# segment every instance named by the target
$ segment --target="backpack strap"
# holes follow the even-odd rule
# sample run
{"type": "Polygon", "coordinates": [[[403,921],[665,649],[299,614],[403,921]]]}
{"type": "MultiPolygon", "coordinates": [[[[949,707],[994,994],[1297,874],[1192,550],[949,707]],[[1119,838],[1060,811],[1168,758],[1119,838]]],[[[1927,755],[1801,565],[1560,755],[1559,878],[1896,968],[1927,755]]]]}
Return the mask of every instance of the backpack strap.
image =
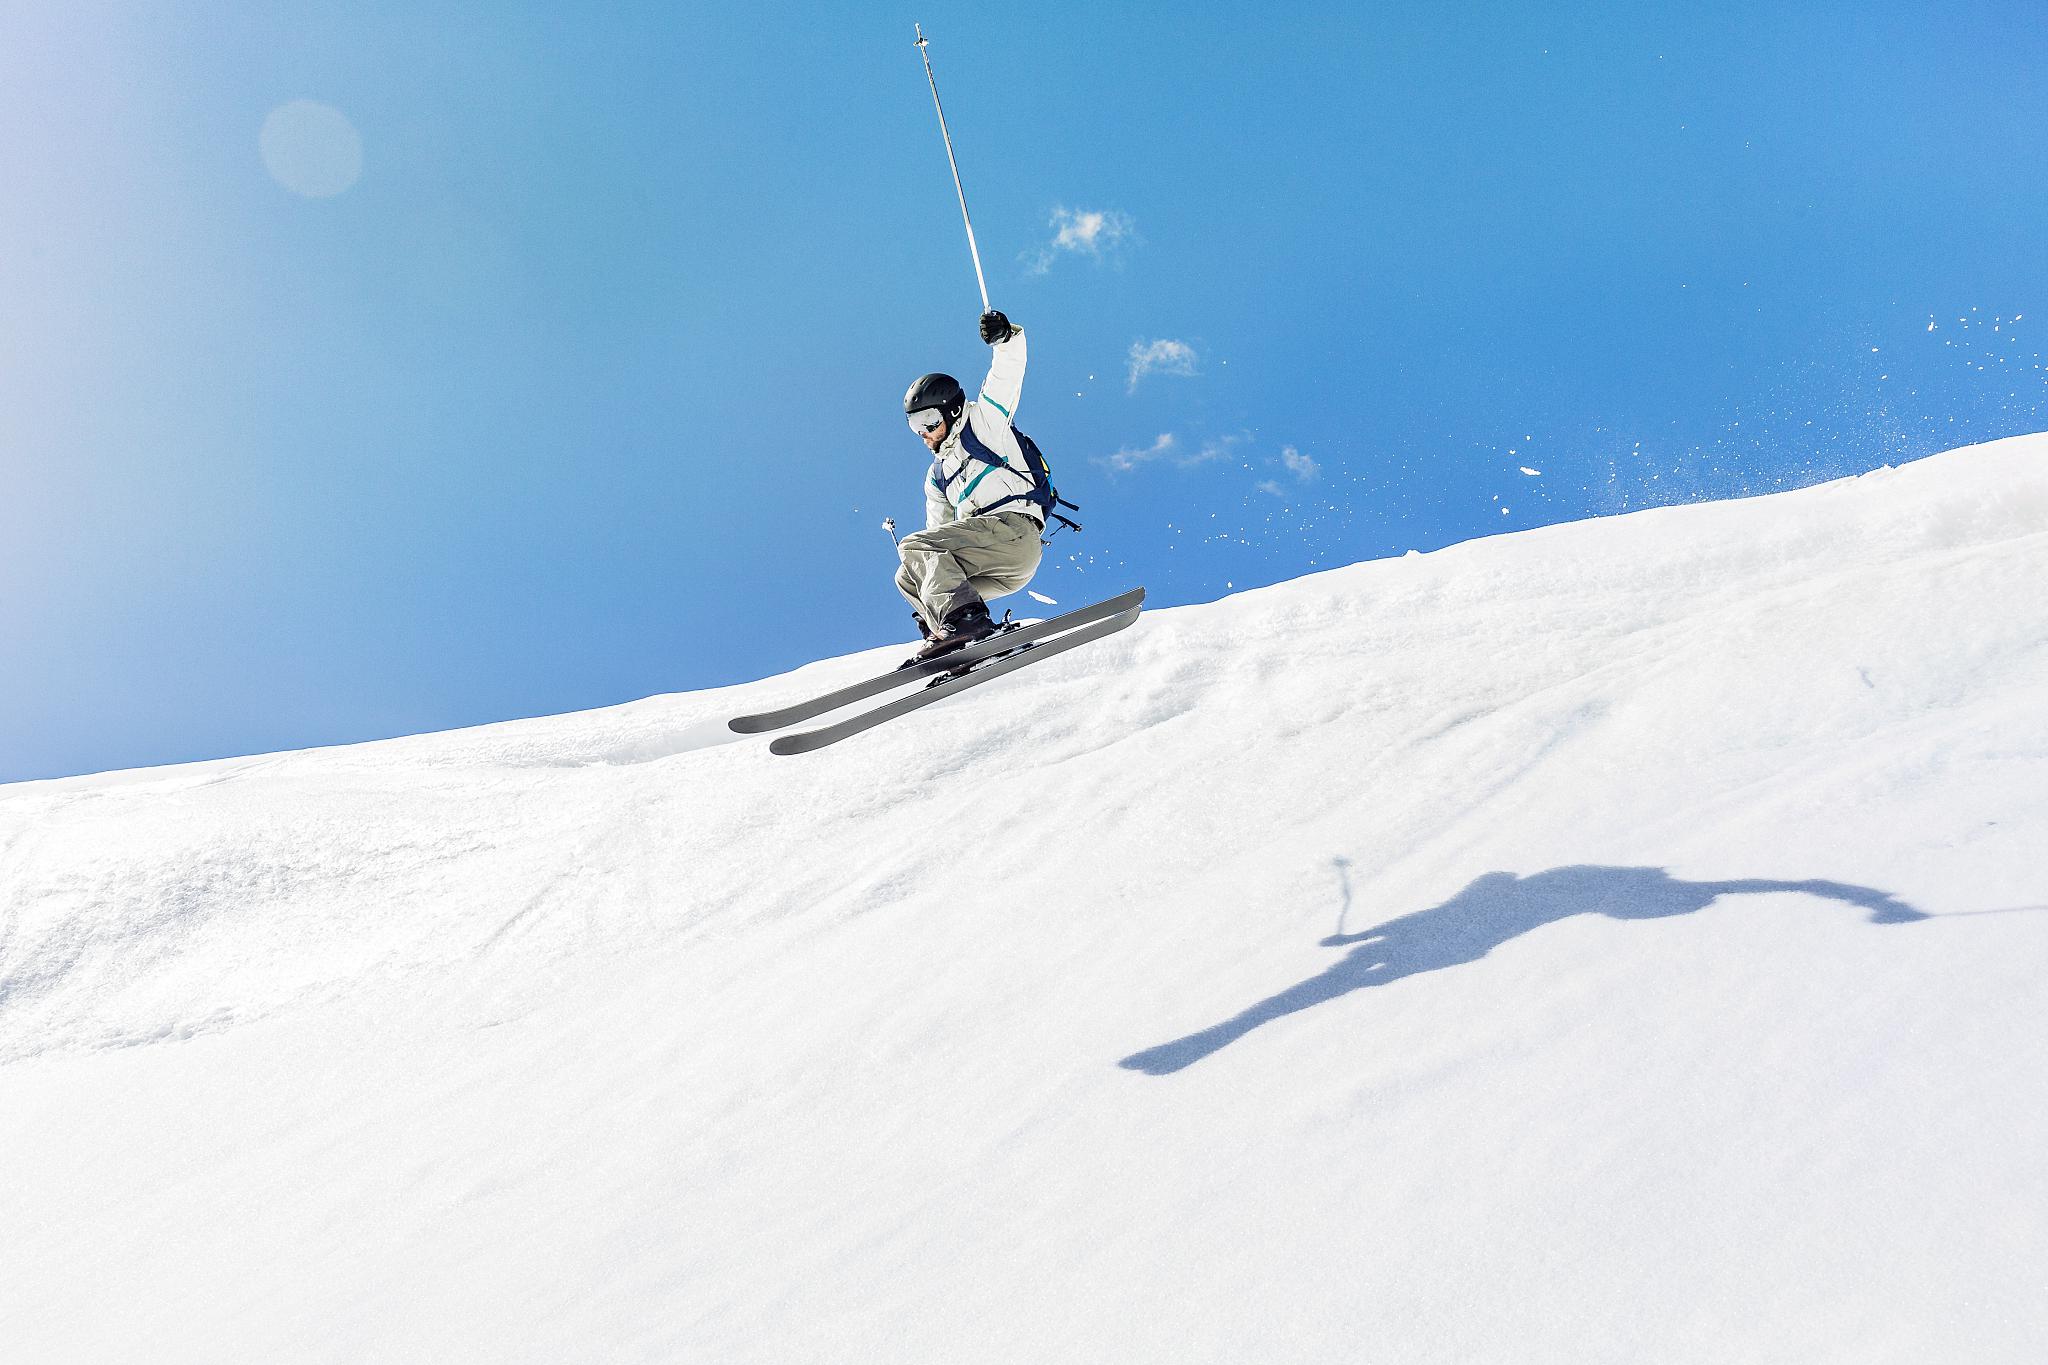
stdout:
{"type": "MultiPolygon", "coordinates": [[[[1041,511],[1041,526],[1055,520],[1064,528],[1081,531],[1081,525],[1060,514],[1056,509],[1080,510],[1078,506],[1060,497],[1052,486],[1048,470],[1042,472],[1043,457],[1034,463],[1029,457],[1036,444],[1012,426],[1025,455],[1028,470],[1018,471],[988,447],[974,432],[971,425],[963,426],[960,443],[962,451],[972,460],[982,463],[985,467],[963,491],[959,501],[964,502],[983,479],[995,468],[1000,468],[1028,482],[1030,491],[1012,494],[988,504],[981,512],[986,514],[1018,502],[1027,502],[1041,511]]],[[[938,483],[936,462],[934,480],[938,483]]]]}
{"type": "Polygon", "coordinates": [[[1040,481],[1029,471],[1018,471],[987,446],[968,425],[962,428],[960,447],[972,460],[980,462],[985,466],[961,493],[961,502],[965,501],[993,469],[1001,468],[1030,484],[1030,491],[1007,496],[990,503],[981,512],[986,514],[1016,502],[1027,501],[1045,511],[1045,499],[1039,487],[1040,481]]]}

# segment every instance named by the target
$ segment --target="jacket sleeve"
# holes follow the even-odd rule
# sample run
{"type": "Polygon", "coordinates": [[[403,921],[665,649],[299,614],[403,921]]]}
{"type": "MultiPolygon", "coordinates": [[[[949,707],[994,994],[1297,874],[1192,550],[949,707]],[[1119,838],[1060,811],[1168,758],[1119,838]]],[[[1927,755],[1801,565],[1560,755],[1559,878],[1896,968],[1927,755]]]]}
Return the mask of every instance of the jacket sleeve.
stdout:
{"type": "Polygon", "coordinates": [[[980,399],[993,405],[1008,419],[1014,421],[1015,411],[1020,400],[1027,358],[1025,335],[1022,329],[1014,329],[1009,339],[994,344],[990,369],[980,391],[980,399]]]}

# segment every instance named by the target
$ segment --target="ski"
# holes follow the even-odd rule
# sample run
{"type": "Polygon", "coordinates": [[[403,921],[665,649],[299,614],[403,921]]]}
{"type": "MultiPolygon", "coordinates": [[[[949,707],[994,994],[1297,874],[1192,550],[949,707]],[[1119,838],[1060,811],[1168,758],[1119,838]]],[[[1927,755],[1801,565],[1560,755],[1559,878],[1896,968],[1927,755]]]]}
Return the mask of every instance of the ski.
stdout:
{"type": "Polygon", "coordinates": [[[963,666],[1017,649],[1022,645],[1138,609],[1144,599],[1144,588],[1137,588],[1120,596],[1038,622],[1017,626],[962,649],[916,665],[902,667],[777,710],[736,717],[728,722],[730,730],[743,734],[754,734],[784,728],[914,681],[954,672],[963,666]]]}
{"type": "Polygon", "coordinates": [[[1132,606],[1118,614],[1045,639],[1028,641],[992,658],[986,658],[954,676],[939,678],[916,692],[823,727],[776,738],[769,746],[772,754],[791,755],[814,751],[1032,663],[1115,633],[1137,622],[1141,609],[1132,606]]]}

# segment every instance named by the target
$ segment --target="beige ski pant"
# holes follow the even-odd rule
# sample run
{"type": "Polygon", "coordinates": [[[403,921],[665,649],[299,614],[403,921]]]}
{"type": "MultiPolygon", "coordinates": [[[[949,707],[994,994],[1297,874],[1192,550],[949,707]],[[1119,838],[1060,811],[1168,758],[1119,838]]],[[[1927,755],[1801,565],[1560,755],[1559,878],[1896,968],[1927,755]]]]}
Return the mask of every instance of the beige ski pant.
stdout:
{"type": "Polygon", "coordinates": [[[1039,522],[1025,513],[1005,511],[969,518],[903,537],[898,546],[902,564],[896,579],[898,589],[936,635],[948,615],[969,603],[1012,593],[1026,586],[1038,567],[1043,547],[1039,522]]]}

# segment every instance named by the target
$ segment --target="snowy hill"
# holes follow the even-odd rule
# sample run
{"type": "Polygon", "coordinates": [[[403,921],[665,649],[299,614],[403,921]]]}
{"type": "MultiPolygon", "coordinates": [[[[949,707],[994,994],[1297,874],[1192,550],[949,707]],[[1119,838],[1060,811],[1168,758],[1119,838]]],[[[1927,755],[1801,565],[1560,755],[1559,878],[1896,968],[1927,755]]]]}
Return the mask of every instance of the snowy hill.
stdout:
{"type": "Polygon", "coordinates": [[[724,690],[382,744],[0,787],[0,1358],[22,1361],[2039,1361],[2048,1342],[2048,438],[2028,436],[1794,493],[1551,528],[1353,567],[1146,618],[1132,630],[815,756],[778,760],[722,720],[874,670],[900,646],[724,690]]]}

